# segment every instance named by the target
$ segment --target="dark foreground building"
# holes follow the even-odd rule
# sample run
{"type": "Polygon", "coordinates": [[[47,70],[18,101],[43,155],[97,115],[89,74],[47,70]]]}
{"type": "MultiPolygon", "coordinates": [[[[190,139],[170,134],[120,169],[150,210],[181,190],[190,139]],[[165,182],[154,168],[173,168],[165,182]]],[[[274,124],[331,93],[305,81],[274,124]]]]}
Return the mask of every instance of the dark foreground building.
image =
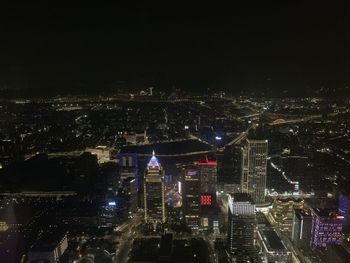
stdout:
{"type": "Polygon", "coordinates": [[[252,201],[251,197],[247,194],[239,193],[229,195],[228,227],[228,237],[227,237],[229,253],[231,258],[234,262],[245,262],[254,255],[254,233],[256,224],[255,211],[255,206],[252,201]]]}

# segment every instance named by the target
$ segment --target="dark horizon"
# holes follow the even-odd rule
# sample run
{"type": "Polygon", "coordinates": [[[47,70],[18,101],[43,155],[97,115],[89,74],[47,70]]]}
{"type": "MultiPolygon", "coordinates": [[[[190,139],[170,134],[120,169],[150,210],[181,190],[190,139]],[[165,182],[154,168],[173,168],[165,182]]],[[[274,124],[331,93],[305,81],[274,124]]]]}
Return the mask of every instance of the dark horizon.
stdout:
{"type": "Polygon", "coordinates": [[[262,4],[241,4],[227,5],[190,4],[185,1],[166,1],[161,4],[112,4],[63,6],[44,4],[2,4],[0,11],[0,89],[9,91],[21,89],[40,90],[48,94],[66,93],[73,90],[103,93],[123,86],[132,89],[153,86],[160,90],[169,90],[176,88],[191,92],[200,92],[210,90],[222,90],[232,94],[248,91],[259,93],[268,91],[272,94],[293,94],[306,95],[322,88],[329,89],[342,89],[350,84],[349,49],[350,40],[349,29],[350,22],[349,5],[344,1],[321,2],[285,1],[281,3],[266,1],[262,4]]]}

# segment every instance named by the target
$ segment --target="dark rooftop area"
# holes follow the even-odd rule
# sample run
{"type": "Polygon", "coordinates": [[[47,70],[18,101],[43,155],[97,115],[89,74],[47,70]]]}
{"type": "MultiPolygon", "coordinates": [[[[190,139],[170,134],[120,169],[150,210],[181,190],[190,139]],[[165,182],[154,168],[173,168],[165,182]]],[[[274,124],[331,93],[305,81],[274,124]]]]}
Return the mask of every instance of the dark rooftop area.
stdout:
{"type": "Polygon", "coordinates": [[[342,246],[338,244],[333,244],[329,245],[328,249],[332,249],[336,255],[337,255],[342,258],[344,258],[344,259],[349,257],[350,255],[350,253],[342,246]]]}
{"type": "Polygon", "coordinates": [[[262,230],[263,235],[266,239],[266,242],[268,249],[275,250],[285,250],[286,248],[282,242],[280,238],[277,234],[275,230],[271,229],[265,229],[267,230],[262,230]]]}
{"type": "Polygon", "coordinates": [[[253,200],[252,200],[250,195],[246,193],[235,193],[234,192],[233,197],[234,202],[251,202],[252,204],[253,200]]]}
{"type": "Polygon", "coordinates": [[[33,245],[30,250],[33,251],[41,251],[39,252],[46,251],[51,251],[59,244],[66,234],[65,232],[59,230],[55,230],[55,231],[43,233],[33,245]]]}
{"type": "Polygon", "coordinates": [[[295,209],[295,214],[300,220],[301,218],[302,217],[311,217],[311,212],[309,210],[301,209],[295,209]]]}
{"type": "Polygon", "coordinates": [[[159,257],[170,257],[171,255],[173,243],[173,235],[171,234],[164,234],[161,239],[159,253],[159,257]]]}
{"type": "Polygon", "coordinates": [[[338,213],[339,212],[335,209],[329,208],[312,208],[312,210],[317,216],[322,217],[336,217],[338,213]]]}

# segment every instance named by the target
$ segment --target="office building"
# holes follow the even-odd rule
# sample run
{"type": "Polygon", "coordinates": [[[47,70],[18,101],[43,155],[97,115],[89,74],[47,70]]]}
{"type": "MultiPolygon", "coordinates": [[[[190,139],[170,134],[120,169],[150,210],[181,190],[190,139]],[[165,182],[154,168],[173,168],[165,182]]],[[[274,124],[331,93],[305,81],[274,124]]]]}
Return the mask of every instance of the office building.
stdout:
{"type": "Polygon", "coordinates": [[[129,207],[129,211],[132,212],[137,212],[138,206],[138,195],[137,188],[136,179],[131,179],[129,183],[130,184],[129,207]]]}
{"type": "Polygon", "coordinates": [[[227,239],[229,252],[231,259],[236,262],[247,261],[253,256],[254,252],[254,233],[256,225],[255,206],[252,202],[251,198],[248,194],[240,193],[236,193],[228,196],[228,234],[227,239]]]}
{"type": "Polygon", "coordinates": [[[204,158],[200,161],[197,164],[200,174],[200,192],[202,193],[216,195],[217,179],[217,162],[215,161],[209,161],[208,157],[204,155],[204,158]]]}
{"type": "Polygon", "coordinates": [[[286,198],[276,198],[273,203],[273,206],[270,213],[272,224],[280,231],[284,234],[290,237],[292,236],[292,229],[293,223],[294,209],[302,209],[304,206],[304,200],[300,199],[286,198]]]}
{"type": "Polygon", "coordinates": [[[41,262],[54,263],[59,262],[61,257],[68,247],[68,239],[66,233],[59,233],[55,232],[47,232],[42,234],[30,249],[28,253],[28,258],[29,262],[41,262]]]}
{"type": "Polygon", "coordinates": [[[217,188],[217,161],[209,160],[208,156],[204,156],[200,161],[196,163],[200,176],[200,201],[199,199],[200,207],[200,229],[206,231],[210,231],[214,229],[218,223],[217,216],[216,196],[217,188]]]}
{"type": "Polygon", "coordinates": [[[245,145],[242,149],[242,167],[241,188],[241,192],[249,194],[253,200],[257,204],[261,204],[265,202],[265,190],[266,186],[267,166],[268,142],[267,140],[251,140],[247,139],[245,145]]]}
{"type": "Polygon", "coordinates": [[[311,213],[310,210],[302,209],[294,209],[293,221],[292,230],[292,240],[295,245],[300,248],[306,249],[309,248],[310,241],[311,237],[312,219],[311,213]]]}
{"type": "Polygon", "coordinates": [[[194,166],[190,166],[185,168],[183,175],[182,194],[182,204],[183,212],[185,219],[187,225],[193,229],[198,229],[199,225],[200,201],[200,177],[198,167],[194,166]]]}
{"type": "Polygon", "coordinates": [[[288,249],[286,247],[284,243],[273,228],[264,228],[257,231],[257,243],[260,249],[260,253],[262,262],[266,263],[273,262],[281,262],[288,263],[292,262],[292,252],[288,249]]]}
{"type": "Polygon", "coordinates": [[[343,236],[342,229],[344,221],[344,216],[339,215],[338,211],[331,209],[311,208],[312,219],[311,240],[310,242],[311,248],[315,249],[318,248],[326,248],[330,244],[340,244],[342,240],[343,236]]]}
{"type": "Polygon", "coordinates": [[[137,154],[135,153],[120,153],[117,155],[117,159],[119,170],[119,175],[122,180],[126,179],[127,178],[136,178],[137,182],[138,182],[137,177],[138,173],[137,166],[138,166],[137,161],[137,154]]]}
{"type": "Polygon", "coordinates": [[[118,153],[117,157],[118,167],[118,171],[119,177],[122,182],[122,184],[125,189],[129,194],[129,212],[136,212],[139,205],[139,188],[140,184],[138,172],[138,162],[136,153],[118,153]]]}
{"type": "Polygon", "coordinates": [[[164,175],[164,171],[154,152],[147,166],[144,176],[144,218],[146,223],[153,223],[155,226],[159,223],[164,223],[166,219],[165,212],[165,196],[164,175]]]}

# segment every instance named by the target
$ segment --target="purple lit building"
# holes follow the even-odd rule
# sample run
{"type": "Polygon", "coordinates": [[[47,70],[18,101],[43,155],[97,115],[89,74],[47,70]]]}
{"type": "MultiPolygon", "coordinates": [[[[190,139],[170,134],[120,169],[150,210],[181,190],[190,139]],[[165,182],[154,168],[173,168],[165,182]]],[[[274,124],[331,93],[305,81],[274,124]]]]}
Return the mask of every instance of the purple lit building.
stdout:
{"type": "Polygon", "coordinates": [[[350,232],[350,215],[349,211],[350,207],[350,199],[348,195],[340,195],[339,200],[338,211],[340,215],[344,217],[343,228],[343,233],[347,236],[349,236],[350,232]]]}
{"type": "Polygon", "coordinates": [[[344,221],[344,216],[340,215],[337,210],[331,209],[311,208],[312,220],[311,239],[310,244],[311,248],[315,249],[318,248],[326,248],[330,244],[337,244],[341,243],[343,236],[342,229],[344,221]]]}

